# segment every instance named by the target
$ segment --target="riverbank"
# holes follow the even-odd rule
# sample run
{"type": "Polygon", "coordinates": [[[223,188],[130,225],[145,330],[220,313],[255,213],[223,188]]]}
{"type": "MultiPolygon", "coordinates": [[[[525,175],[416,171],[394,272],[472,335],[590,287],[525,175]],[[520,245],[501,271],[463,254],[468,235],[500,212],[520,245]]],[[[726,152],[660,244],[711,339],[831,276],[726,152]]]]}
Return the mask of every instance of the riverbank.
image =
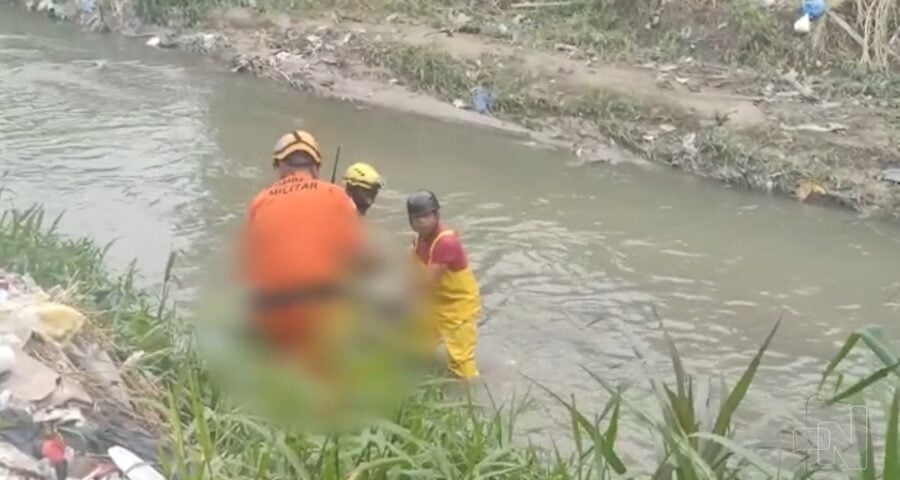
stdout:
{"type": "MultiPolygon", "coordinates": [[[[248,72],[290,83],[293,87],[325,95],[504,130],[569,149],[580,162],[654,162],[742,187],[775,192],[804,200],[844,205],[858,211],[900,218],[900,187],[895,186],[889,169],[900,161],[900,141],[896,71],[897,38],[885,43],[884,64],[860,67],[852,38],[824,18],[811,38],[797,36],[790,27],[791,14],[786,6],[763,8],[740,1],[721,6],[649,7],[649,2],[601,2],[559,6],[471,5],[453,2],[301,2],[303,15],[290,15],[291,7],[279,3],[229,8],[197,2],[132,0],[69,0],[58,5],[48,1],[26,3],[32,10],[54,10],[54,16],[75,20],[88,27],[136,36],[158,47],[176,47],[212,55],[230,64],[235,72],[248,72]]],[[[898,28],[895,20],[887,19],[884,28],[898,28]]],[[[835,10],[846,17],[854,12],[835,10]]]]}

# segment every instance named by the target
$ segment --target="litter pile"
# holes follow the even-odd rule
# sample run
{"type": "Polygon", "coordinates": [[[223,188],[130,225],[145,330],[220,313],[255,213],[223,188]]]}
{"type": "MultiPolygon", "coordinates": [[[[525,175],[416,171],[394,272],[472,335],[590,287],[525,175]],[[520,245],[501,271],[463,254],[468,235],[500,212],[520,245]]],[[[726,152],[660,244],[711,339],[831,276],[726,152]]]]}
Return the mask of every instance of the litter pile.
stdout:
{"type": "Polygon", "coordinates": [[[150,388],[147,379],[128,367],[135,362],[114,362],[109,345],[99,333],[92,331],[86,316],[66,303],[69,293],[58,287],[45,292],[28,277],[12,274],[0,269],[0,479],[164,479],[151,465],[156,457],[158,444],[148,425],[147,414],[131,401],[131,394],[150,388]]]}

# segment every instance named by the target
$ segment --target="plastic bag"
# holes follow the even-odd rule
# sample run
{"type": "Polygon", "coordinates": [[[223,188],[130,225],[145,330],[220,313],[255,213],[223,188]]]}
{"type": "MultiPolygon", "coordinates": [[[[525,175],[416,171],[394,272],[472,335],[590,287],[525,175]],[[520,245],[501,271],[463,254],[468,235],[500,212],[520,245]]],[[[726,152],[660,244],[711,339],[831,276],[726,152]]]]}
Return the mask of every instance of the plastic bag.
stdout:
{"type": "Polygon", "coordinates": [[[794,26],[794,30],[799,33],[806,33],[810,32],[811,28],[811,19],[808,14],[803,16],[795,22],[794,26]]]}

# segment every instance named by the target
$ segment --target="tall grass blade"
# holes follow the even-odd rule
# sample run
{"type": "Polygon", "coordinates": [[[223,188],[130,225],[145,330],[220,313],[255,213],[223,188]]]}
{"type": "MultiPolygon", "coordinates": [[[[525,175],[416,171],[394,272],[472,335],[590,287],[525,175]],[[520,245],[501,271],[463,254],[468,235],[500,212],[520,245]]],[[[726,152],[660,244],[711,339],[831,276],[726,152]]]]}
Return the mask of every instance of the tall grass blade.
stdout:
{"type": "Polygon", "coordinates": [[[898,363],[881,369],[862,380],[858,382],[842,392],[827,400],[826,404],[832,405],[856,394],[864,390],[873,384],[876,383],[895,371],[900,367],[900,361],[898,363]]]}
{"type": "MultiPolygon", "coordinates": [[[[605,438],[615,438],[616,425],[609,429],[602,435],[598,428],[580,412],[575,407],[574,403],[570,404],[557,394],[548,388],[533,380],[531,381],[562,405],[568,409],[573,418],[577,428],[579,427],[589,434],[594,443],[594,447],[600,455],[595,457],[595,461],[605,460],[614,471],[619,474],[624,474],[627,470],[624,464],[614,451],[614,446],[606,443],[605,438]]],[[[610,409],[610,402],[604,409],[604,413],[611,410],[614,412],[614,420],[618,423],[618,413],[619,409],[618,405],[614,405],[610,409]]],[[[605,465],[599,464],[597,466],[598,473],[602,473],[605,469],[605,465]]],[[[619,396],[615,396],[609,401],[616,403],[620,402],[619,396]]]]}
{"type": "Polygon", "coordinates": [[[900,479],[900,432],[897,431],[900,429],[900,388],[894,388],[893,398],[891,404],[888,416],[888,421],[885,441],[884,464],[884,479],[900,479]]]}
{"type": "MultiPolygon", "coordinates": [[[[877,327],[866,327],[859,332],[864,342],[875,355],[886,365],[895,365],[900,363],[900,359],[897,355],[891,343],[885,338],[883,330],[877,327]]],[[[900,371],[893,372],[900,378],[900,371]]]]}
{"type": "Polygon", "coordinates": [[[853,349],[862,337],[858,332],[853,332],[847,339],[838,354],[834,356],[825,368],[825,370],[822,374],[822,379],[819,383],[819,389],[821,390],[827,379],[847,356],[853,349]]]}
{"type": "Polygon", "coordinates": [[[663,329],[665,338],[670,350],[670,355],[675,373],[678,392],[678,397],[683,398],[686,396],[685,387],[686,379],[686,375],[682,360],[678,351],[675,343],[670,336],[667,330],[663,329]]]}
{"type": "Polygon", "coordinates": [[[705,432],[699,432],[692,435],[698,438],[711,441],[721,445],[739,457],[745,460],[751,465],[770,478],[779,478],[780,474],[778,469],[771,465],[749,449],[726,437],[705,432]]]}
{"type": "Polygon", "coordinates": [[[734,414],[747,392],[754,378],[762,359],[779,327],[782,320],[780,318],[774,326],[750,363],[748,367],[725,401],[717,417],[712,433],[722,436],[726,434],[730,426],[734,414]]]}

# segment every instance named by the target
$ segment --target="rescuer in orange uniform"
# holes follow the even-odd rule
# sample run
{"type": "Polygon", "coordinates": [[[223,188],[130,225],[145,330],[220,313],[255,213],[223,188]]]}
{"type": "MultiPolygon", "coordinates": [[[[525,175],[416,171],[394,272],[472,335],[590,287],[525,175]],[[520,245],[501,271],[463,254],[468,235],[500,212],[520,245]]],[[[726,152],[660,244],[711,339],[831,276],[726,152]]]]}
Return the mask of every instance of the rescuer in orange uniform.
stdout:
{"type": "Polygon", "coordinates": [[[242,249],[243,272],[252,297],[254,325],[271,344],[321,368],[324,361],[322,357],[344,287],[362,241],[362,225],[356,207],[341,187],[318,179],[322,156],[317,142],[307,131],[294,131],[281,137],[274,148],[273,165],[280,179],[253,198],[248,211],[242,249]]]}
{"type": "Polygon", "coordinates": [[[428,286],[427,319],[431,340],[436,347],[437,340],[443,340],[447,351],[450,371],[459,378],[470,379],[479,376],[475,356],[477,337],[477,320],[481,310],[479,287],[458,236],[451,230],[445,229],[440,220],[440,204],[432,192],[422,190],[413,193],[407,197],[407,208],[410,225],[417,235],[414,241],[412,255],[415,261],[424,271],[428,286]]]}

